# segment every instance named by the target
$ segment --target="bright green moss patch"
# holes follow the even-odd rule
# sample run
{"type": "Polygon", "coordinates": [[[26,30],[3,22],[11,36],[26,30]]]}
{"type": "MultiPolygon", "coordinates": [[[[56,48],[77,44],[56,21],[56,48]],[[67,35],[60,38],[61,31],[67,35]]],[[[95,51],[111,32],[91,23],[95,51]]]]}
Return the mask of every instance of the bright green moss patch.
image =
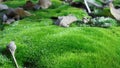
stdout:
{"type": "MultiPolygon", "coordinates": [[[[53,26],[53,21],[49,18],[53,17],[71,14],[75,15],[79,19],[80,19],[85,16],[88,16],[86,12],[84,12],[84,10],[76,8],[71,7],[67,5],[61,5],[61,2],[56,0],[52,0],[53,2],[53,6],[52,6],[48,9],[44,10],[30,11],[34,15],[30,17],[27,17],[21,20],[10,25],[5,27],[5,30],[1,31],[0,32],[0,68],[13,68],[15,67],[11,57],[6,53],[6,44],[7,44],[12,40],[14,40],[17,46],[17,49],[15,55],[18,62],[20,68],[26,67],[29,68],[119,68],[120,66],[120,41],[119,43],[120,37],[120,27],[103,28],[97,27],[79,27],[75,26],[73,27],[65,28],[54,25],[53,26]]],[[[8,2],[5,3],[11,6],[14,7],[21,5],[19,4],[24,4],[24,1],[23,1],[19,3],[19,1],[12,1],[10,3],[8,2]],[[16,6],[11,5],[15,3],[16,6]]]]}

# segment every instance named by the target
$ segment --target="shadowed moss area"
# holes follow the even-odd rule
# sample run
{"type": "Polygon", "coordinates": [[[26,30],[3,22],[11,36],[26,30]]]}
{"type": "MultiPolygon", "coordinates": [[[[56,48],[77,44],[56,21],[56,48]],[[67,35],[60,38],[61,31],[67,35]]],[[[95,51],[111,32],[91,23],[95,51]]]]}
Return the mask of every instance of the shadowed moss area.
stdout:
{"type": "MultiPolygon", "coordinates": [[[[60,26],[53,25],[53,21],[49,18],[54,17],[62,15],[74,14],[79,19],[80,19],[85,16],[88,16],[86,12],[85,12],[81,9],[71,7],[67,5],[61,5],[61,2],[57,0],[52,0],[53,4],[49,9],[44,10],[30,11],[34,15],[30,17],[27,17],[10,25],[5,27],[5,30],[1,31],[0,32],[0,68],[15,68],[15,66],[12,60],[12,57],[7,53],[6,52],[6,44],[7,44],[12,40],[14,40],[17,46],[17,49],[15,55],[18,62],[20,68],[26,67],[29,68],[119,68],[120,66],[120,41],[119,43],[120,37],[120,27],[103,28],[97,27],[78,27],[76,26],[67,28],[59,27],[60,26]]],[[[19,0],[15,1],[11,1],[5,2],[5,3],[12,7],[20,6],[21,5],[25,3],[25,1],[23,1],[19,2],[19,0]]]]}

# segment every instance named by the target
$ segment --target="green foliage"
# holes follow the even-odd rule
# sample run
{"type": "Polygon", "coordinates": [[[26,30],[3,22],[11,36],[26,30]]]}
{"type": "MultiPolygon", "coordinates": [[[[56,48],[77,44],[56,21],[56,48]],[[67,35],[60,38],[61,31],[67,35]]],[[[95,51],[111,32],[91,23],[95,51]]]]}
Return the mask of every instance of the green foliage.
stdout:
{"type": "Polygon", "coordinates": [[[94,14],[98,16],[102,16],[114,18],[112,14],[110,13],[110,9],[107,7],[103,9],[96,9],[94,10],[94,14]]]}
{"type": "Polygon", "coordinates": [[[7,67],[14,68],[11,61],[5,56],[4,56],[0,54],[0,68],[2,67],[7,68],[7,67]]]}
{"type": "MultiPolygon", "coordinates": [[[[5,30],[1,31],[0,32],[0,68],[13,68],[15,67],[12,61],[12,58],[8,55],[7,54],[3,55],[2,51],[4,54],[6,45],[7,44],[12,40],[14,40],[17,46],[17,49],[15,55],[18,62],[20,68],[26,67],[31,68],[119,68],[120,66],[120,41],[119,43],[120,37],[120,27],[112,27],[107,29],[95,27],[73,27],[65,28],[54,25],[53,26],[53,21],[49,18],[59,16],[71,14],[75,15],[79,19],[83,18],[84,16],[88,16],[87,13],[80,9],[74,8],[67,5],[62,5],[60,1],[56,0],[52,0],[53,4],[49,9],[34,11],[29,11],[34,15],[30,17],[25,18],[10,25],[5,27],[5,30]]],[[[12,7],[16,7],[21,5],[25,3],[25,1],[17,0],[18,1],[14,0],[5,3],[12,7]]],[[[113,19],[110,19],[109,22],[115,24],[113,19]]],[[[108,23],[108,20],[104,20],[108,23]]]]}
{"type": "Polygon", "coordinates": [[[112,26],[117,26],[117,21],[111,18],[99,17],[97,18],[95,18],[91,21],[94,23],[100,25],[107,23],[108,23],[112,26]]]}

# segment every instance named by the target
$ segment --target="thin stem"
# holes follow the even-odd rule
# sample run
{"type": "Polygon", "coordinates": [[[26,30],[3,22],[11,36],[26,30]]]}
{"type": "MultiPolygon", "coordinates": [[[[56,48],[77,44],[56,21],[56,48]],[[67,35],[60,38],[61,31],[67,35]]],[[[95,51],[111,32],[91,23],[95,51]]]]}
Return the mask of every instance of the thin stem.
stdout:
{"type": "Polygon", "coordinates": [[[84,0],[85,6],[87,7],[88,13],[91,13],[91,11],[86,0],[84,0]]]}
{"type": "Polygon", "coordinates": [[[9,49],[12,55],[14,62],[16,66],[16,68],[19,68],[15,57],[14,54],[15,53],[10,50],[12,49],[9,49]]]}

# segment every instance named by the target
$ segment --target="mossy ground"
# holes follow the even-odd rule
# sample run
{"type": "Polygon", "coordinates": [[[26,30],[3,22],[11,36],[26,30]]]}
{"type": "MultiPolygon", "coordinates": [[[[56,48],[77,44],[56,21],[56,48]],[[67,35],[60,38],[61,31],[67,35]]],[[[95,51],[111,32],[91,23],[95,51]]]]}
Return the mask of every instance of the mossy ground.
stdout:
{"type": "MultiPolygon", "coordinates": [[[[0,68],[14,68],[15,66],[13,62],[12,61],[12,57],[6,53],[6,44],[7,44],[12,40],[14,40],[17,46],[17,49],[15,55],[19,65],[21,68],[25,67],[32,68],[119,68],[120,66],[120,39],[120,27],[103,28],[97,27],[84,27],[72,26],[68,28],[58,27],[60,26],[53,25],[53,21],[50,18],[54,16],[73,14],[79,18],[80,19],[85,16],[87,16],[86,12],[85,12],[81,9],[74,8],[66,5],[61,5],[61,2],[56,0],[52,0],[53,4],[49,9],[43,10],[33,11],[29,11],[34,15],[30,17],[27,17],[23,19],[8,26],[6,26],[4,31],[0,31],[0,68]]],[[[16,1],[9,1],[5,3],[12,7],[17,7],[24,4],[26,2],[24,1],[18,0],[16,1]]]]}

